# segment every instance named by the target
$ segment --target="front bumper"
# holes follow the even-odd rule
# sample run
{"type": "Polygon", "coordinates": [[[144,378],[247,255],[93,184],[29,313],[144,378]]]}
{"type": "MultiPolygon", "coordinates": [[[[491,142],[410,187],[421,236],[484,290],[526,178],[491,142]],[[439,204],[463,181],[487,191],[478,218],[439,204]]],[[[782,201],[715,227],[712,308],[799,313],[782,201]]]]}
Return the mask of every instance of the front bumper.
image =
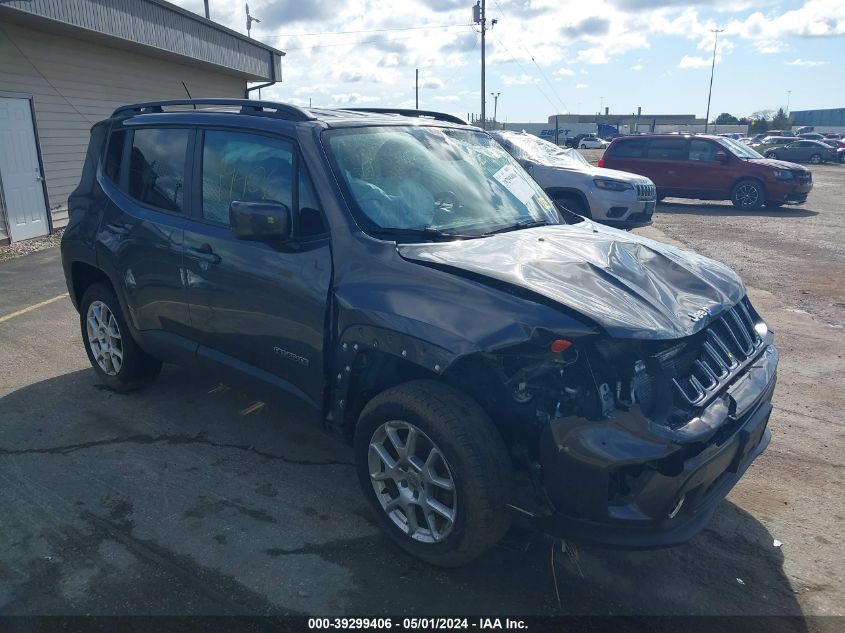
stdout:
{"type": "Polygon", "coordinates": [[[589,199],[591,214],[594,221],[616,228],[629,229],[651,225],[652,217],[656,207],[656,198],[639,199],[633,191],[629,190],[624,192],[603,192],[599,193],[591,192],[589,199]]]}
{"type": "Polygon", "coordinates": [[[549,499],[557,511],[547,516],[534,516],[536,527],[550,534],[614,547],[633,548],[652,548],[676,545],[687,541],[706,525],[718,505],[771,440],[767,425],[772,409],[771,400],[776,381],[777,349],[769,344],[743,375],[685,426],[675,430],[654,425],[636,410],[601,422],[564,418],[553,421],[541,441],[541,460],[544,486],[549,499]]]}
{"type": "Polygon", "coordinates": [[[812,179],[807,181],[795,184],[779,182],[767,186],[767,190],[769,199],[789,204],[800,204],[805,203],[813,187],[812,179]]]}

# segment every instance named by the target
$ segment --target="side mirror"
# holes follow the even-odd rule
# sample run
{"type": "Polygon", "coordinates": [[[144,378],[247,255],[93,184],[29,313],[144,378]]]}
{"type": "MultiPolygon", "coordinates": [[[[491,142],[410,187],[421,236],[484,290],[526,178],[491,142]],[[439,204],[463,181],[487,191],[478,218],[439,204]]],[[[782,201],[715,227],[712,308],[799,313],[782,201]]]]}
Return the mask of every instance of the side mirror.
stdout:
{"type": "Polygon", "coordinates": [[[728,157],[727,153],[723,152],[719,151],[721,152],[716,152],[713,157],[716,162],[725,163],[728,161],[728,157]]]}
{"type": "Polygon", "coordinates": [[[233,231],[238,239],[257,240],[272,238],[283,240],[288,239],[291,234],[292,224],[291,211],[285,204],[277,202],[254,202],[232,201],[230,205],[230,222],[233,231]]]}

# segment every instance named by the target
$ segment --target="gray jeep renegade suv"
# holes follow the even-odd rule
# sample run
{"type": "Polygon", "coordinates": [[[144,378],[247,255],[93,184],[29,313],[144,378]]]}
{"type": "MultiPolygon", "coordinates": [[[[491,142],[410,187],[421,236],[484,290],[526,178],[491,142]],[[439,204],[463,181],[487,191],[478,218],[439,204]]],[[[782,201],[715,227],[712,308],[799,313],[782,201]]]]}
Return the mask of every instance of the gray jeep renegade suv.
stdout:
{"type": "Polygon", "coordinates": [[[63,264],[71,297],[78,308],[85,350],[101,382],[118,391],[146,385],[167,361],[201,368],[274,401],[306,423],[317,423],[351,441],[362,489],[383,529],[405,550],[433,564],[454,566],[475,558],[500,539],[515,513],[548,532],[616,546],[651,547],[680,543],[695,534],[769,441],[768,425],[778,354],[767,327],[750,303],[739,277],[722,264],[676,248],[595,224],[554,205],[546,194],[488,134],[447,115],[413,111],[306,110],[278,103],[205,99],[128,105],[94,126],[80,184],[70,198],[70,221],[62,240],[63,264]]]}

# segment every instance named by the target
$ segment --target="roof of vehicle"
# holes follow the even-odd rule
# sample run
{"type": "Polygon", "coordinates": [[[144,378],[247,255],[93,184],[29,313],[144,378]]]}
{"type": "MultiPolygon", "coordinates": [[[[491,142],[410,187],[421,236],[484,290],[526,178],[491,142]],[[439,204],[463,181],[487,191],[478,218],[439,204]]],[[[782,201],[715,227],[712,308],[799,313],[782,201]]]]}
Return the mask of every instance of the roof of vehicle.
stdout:
{"type": "Polygon", "coordinates": [[[623,136],[618,136],[613,139],[612,143],[628,140],[661,139],[696,138],[696,139],[703,138],[714,140],[724,140],[724,137],[717,135],[710,134],[686,133],[660,133],[658,134],[642,134],[623,136]]]}
{"type": "Polygon", "coordinates": [[[380,108],[346,108],[340,109],[318,108],[304,108],[290,104],[277,102],[241,99],[210,98],[206,99],[183,99],[149,102],[121,106],[113,112],[112,117],[125,117],[143,114],[160,114],[177,111],[181,114],[189,114],[193,109],[204,114],[217,112],[247,116],[259,116],[276,118],[294,122],[318,122],[328,127],[343,127],[365,125],[374,125],[417,124],[423,123],[440,125],[467,126],[466,122],[455,116],[445,113],[423,110],[380,108]]]}

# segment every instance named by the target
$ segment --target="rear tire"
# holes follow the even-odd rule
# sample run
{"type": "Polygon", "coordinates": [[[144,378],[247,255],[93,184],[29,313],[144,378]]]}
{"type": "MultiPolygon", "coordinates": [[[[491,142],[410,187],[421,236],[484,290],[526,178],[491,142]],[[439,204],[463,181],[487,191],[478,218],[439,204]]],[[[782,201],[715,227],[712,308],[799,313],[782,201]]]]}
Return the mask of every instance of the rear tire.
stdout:
{"type": "Polygon", "coordinates": [[[759,181],[753,180],[741,180],[734,185],[731,194],[731,201],[735,207],[745,210],[754,210],[758,209],[764,204],[765,198],[765,192],[763,186],[759,181]]]}
{"type": "Polygon", "coordinates": [[[770,152],[764,155],[766,156],[764,157],[777,160],[778,158],[778,154],[775,152],[770,152]]]}
{"type": "Polygon", "coordinates": [[[380,526],[396,544],[413,556],[437,566],[456,567],[470,562],[500,540],[510,525],[510,515],[506,505],[511,495],[512,477],[510,461],[502,439],[489,417],[474,400],[449,386],[431,380],[415,380],[386,390],[368,403],[361,414],[355,431],[354,444],[356,469],[360,483],[380,526]]]}
{"type": "Polygon", "coordinates": [[[141,350],[133,338],[113,289],[107,283],[97,282],[88,287],[83,295],[80,305],[80,323],[83,342],[88,358],[102,383],[116,391],[123,392],[134,390],[151,382],[161,371],[161,362],[141,350]]]}

